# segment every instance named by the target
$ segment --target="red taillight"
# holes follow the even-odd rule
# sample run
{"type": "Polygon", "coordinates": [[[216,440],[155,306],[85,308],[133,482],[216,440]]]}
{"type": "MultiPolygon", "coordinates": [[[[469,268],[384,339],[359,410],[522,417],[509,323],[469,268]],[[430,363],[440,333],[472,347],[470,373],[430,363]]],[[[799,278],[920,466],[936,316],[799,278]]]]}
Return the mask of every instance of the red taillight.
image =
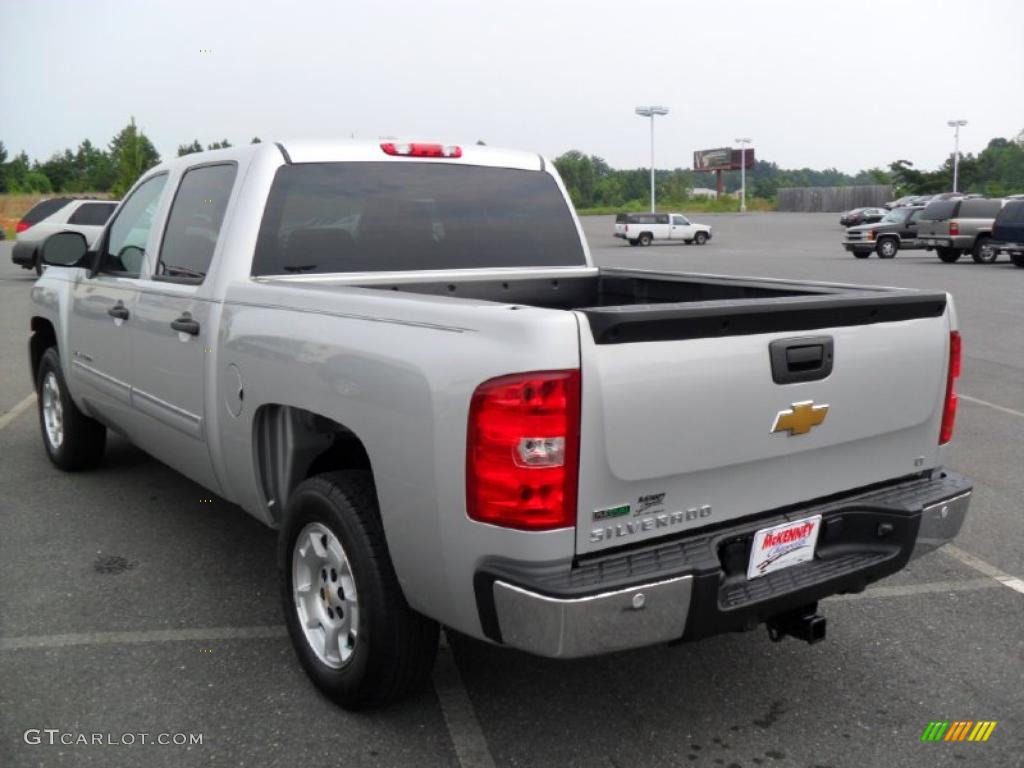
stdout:
{"type": "Polygon", "coordinates": [[[527,530],[542,530],[574,526],[576,519],[580,406],[580,372],[575,370],[525,373],[501,377],[484,382],[475,391],[470,404],[467,444],[467,513],[471,519],[505,527],[527,530]]]}
{"type": "Polygon", "coordinates": [[[949,236],[957,236],[960,234],[959,225],[958,221],[950,221],[949,226],[949,236]]]}
{"type": "Polygon", "coordinates": [[[628,226],[628,224],[627,223],[624,227],[624,232],[628,232],[629,231],[628,226]]]}
{"type": "Polygon", "coordinates": [[[20,233],[26,231],[33,225],[25,220],[22,220],[17,223],[16,228],[16,233],[20,233]]]}
{"type": "Polygon", "coordinates": [[[389,142],[380,144],[382,150],[387,154],[397,156],[451,158],[458,158],[462,156],[461,147],[454,145],[444,145],[436,143],[424,143],[420,142],[402,143],[389,142]]]}
{"type": "Polygon", "coordinates": [[[947,383],[942,423],[940,433],[939,445],[943,445],[951,441],[954,429],[958,400],[955,390],[955,381],[961,374],[962,344],[960,333],[956,331],[950,331],[949,362],[947,377],[947,383]]]}

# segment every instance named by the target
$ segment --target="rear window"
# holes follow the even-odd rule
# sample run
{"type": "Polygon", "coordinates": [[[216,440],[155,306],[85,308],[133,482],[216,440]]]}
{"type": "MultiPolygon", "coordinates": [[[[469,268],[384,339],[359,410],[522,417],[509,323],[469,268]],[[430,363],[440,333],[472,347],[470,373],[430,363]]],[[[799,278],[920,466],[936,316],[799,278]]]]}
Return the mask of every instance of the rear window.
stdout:
{"type": "Polygon", "coordinates": [[[1024,201],[1013,201],[1006,204],[996,217],[996,223],[1005,224],[1024,224],[1024,201]]]}
{"type": "Polygon", "coordinates": [[[553,178],[546,173],[513,169],[414,162],[299,163],[280,167],[274,179],[260,228],[252,271],[254,275],[479,268],[581,266],[586,264],[580,239],[568,207],[553,178]]]}
{"type": "Polygon", "coordinates": [[[966,199],[961,202],[960,209],[957,215],[961,218],[994,218],[999,212],[1003,204],[1001,199],[966,199]]]}
{"type": "Polygon", "coordinates": [[[920,218],[926,220],[940,221],[951,218],[955,212],[959,201],[934,201],[927,204],[920,218]]]}
{"type": "Polygon", "coordinates": [[[41,201],[34,206],[22,217],[21,221],[30,224],[35,224],[52,215],[66,206],[71,200],[71,198],[54,198],[41,201]]]}
{"type": "Polygon", "coordinates": [[[618,214],[616,217],[616,223],[621,224],[626,223],[628,218],[627,214],[618,214]]]}
{"type": "Polygon", "coordinates": [[[68,221],[69,224],[74,224],[92,226],[103,226],[116,208],[116,203],[84,203],[77,208],[71,215],[68,221]]]}

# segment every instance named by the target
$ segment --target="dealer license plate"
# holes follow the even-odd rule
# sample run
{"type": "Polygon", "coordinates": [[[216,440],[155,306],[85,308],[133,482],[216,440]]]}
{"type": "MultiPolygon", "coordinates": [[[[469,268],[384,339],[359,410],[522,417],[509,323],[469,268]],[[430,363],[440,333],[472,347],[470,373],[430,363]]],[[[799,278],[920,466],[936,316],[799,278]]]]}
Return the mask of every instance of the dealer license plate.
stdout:
{"type": "Polygon", "coordinates": [[[759,530],[755,534],[748,567],[748,579],[754,579],[782,569],[812,560],[821,523],[821,515],[816,515],[811,517],[759,530]]]}

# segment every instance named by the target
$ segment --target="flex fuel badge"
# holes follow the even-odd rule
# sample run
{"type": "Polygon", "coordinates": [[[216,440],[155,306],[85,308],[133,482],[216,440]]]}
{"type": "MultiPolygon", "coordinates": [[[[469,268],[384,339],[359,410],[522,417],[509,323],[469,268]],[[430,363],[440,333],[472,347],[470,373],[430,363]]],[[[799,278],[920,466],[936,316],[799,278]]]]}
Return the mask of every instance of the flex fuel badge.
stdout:
{"type": "Polygon", "coordinates": [[[630,504],[626,504],[597,510],[593,512],[593,520],[597,521],[626,516],[630,514],[630,504]]]}

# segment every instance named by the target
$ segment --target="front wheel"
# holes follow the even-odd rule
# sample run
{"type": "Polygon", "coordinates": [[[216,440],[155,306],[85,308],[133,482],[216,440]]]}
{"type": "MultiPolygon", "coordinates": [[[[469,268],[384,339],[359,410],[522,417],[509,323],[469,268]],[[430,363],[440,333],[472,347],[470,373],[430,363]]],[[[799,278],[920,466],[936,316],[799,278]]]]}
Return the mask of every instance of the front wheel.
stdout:
{"type": "Polygon", "coordinates": [[[707,242],[708,238],[707,234],[704,232],[697,232],[694,238],[695,244],[701,246],[707,242]]]}
{"type": "Polygon", "coordinates": [[[106,440],[106,428],[80,411],[70,396],[63,373],[58,352],[55,347],[51,347],[43,353],[37,372],[36,384],[39,418],[44,445],[51,462],[64,471],[76,471],[95,467],[102,461],[106,440]]]}
{"type": "Polygon", "coordinates": [[[896,257],[896,253],[900,248],[899,244],[889,236],[878,241],[878,245],[874,247],[878,254],[878,258],[883,259],[891,259],[896,257]]]}
{"type": "Polygon", "coordinates": [[[951,248],[939,247],[935,249],[938,257],[943,263],[955,263],[961,256],[961,251],[951,248]]]}
{"type": "Polygon", "coordinates": [[[1017,267],[1024,268],[1024,253],[1011,253],[1010,258],[1011,262],[1017,267]]]}
{"type": "Polygon", "coordinates": [[[37,249],[34,254],[33,259],[33,263],[34,269],[37,275],[40,276],[43,274],[44,268],[41,255],[37,249]]]}
{"type": "Polygon", "coordinates": [[[855,258],[860,259],[867,259],[870,255],[870,251],[856,250],[852,252],[855,258]]]}
{"type": "Polygon", "coordinates": [[[639,244],[645,247],[650,246],[652,242],[652,235],[649,233],[642,233],[639,238],[639,244]]]}
{"type": "Polygon", "coordinates": [[[371,476],[367,472],[341,471],[316,476],[301,483],[292,494],[279,536],[278,553],[286,624],[301,665],[314,684],[328,697],[349,710],[376,707],[398,700],[427,682],[438,648],[439,624],[410,609],[403,595],[388,552],[371,476]]]}
{"type": "Polygon", "coordinates": [[[994,248],[989,237],[978,238],[972,249],[972,259],[977,263],[991,263],[995,262],[998,256],[998,250],[994,248]]]}

